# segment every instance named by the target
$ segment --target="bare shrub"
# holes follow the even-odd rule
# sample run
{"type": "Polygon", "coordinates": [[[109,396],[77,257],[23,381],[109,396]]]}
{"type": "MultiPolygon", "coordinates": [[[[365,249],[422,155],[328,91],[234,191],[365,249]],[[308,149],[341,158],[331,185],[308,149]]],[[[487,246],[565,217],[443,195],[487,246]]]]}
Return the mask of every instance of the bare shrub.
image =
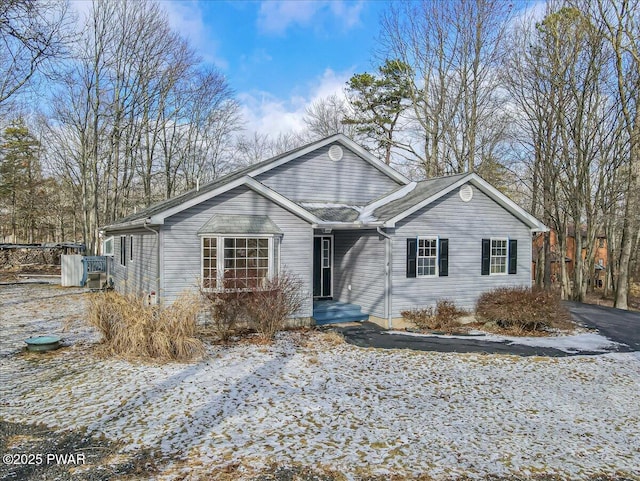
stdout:
{"type": "Polygon", "coordinates": [[[201,295],[209,311],[213,333],[223,342],[228,342],[241,323],[246,323],[248,314],[246,306],[247,300],[252,293],[245,291],[234,289],[227,289],[219,291],[209,291],[201,290],[201,295]]]}
{"type": "Polygon", "coordinates": [[[283,329],[286,320],[298,311],[303,303],[302,287],[303,283],[298,277],[285,271],[278,276],[266,281],[264,285],[251,291],[251,295],[247,297],[247,302],[246,306],[249,319],[263,341],[268,342],[274,338],[276,332],[283,329]]]}
{"type": "Polygon", "coordinates": [[[92,296],[89,302],[89,323],[98,329],[102,334],[104,351],[108,354],[129,359],[151,359],[163,361],[185,361],[200,357],[206,352],[202,342],[196,338],[196,319],[201,307],[198,297],[191,294],[181,295],[171,306],[164,308],[146,305],[146,296],[124,295],[114,292],[105,292],[92,296]]]}
{"type": "Polygon", "coordinates": [[[405,319],[412,321],[419,329],[428,330],[440,330],[449,331],[460,326],[458,319],[468,313],[457,307],[453,301],[445,299],[437,300],[435,309],[431,306],[425,308],[413,309],[400,312],[405,319]]]}
{"type": "Polygon", "coordinates": [[[559,295],[553,292],[539,289],[532,289],[525,287],[511,287],[507,288],[499,288],[482,294],[476,302],[476,319],[486,322],[495,322],[497,326],[516,333],[542,331],[553,329],[568,329],[573,327],[569,311],[561,303],[559,295]]]}

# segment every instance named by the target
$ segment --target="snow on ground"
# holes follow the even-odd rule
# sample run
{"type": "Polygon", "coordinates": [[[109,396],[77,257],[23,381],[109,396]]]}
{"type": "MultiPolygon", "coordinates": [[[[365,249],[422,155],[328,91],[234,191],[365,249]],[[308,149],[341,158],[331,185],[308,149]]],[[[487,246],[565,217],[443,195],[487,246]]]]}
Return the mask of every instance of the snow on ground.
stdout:
{"type": "Polygon", "coordinates": [[[585,332],[568,335],[562,335],[550,337],[520,337],[489,334],[479,331],[472,331],[467,335],[463,336],[459,335],[447,335],[407,332],[405,331],[388,331],[387,334],[421,337],[435,337],[449,339],[476,339],[481,341],[496,342],[505,342],[510,345],[515,344],[523,345],[532,347],[553,348],[568,353],[591,352],[602,352],[615,351],[620,344],[594,332],[585,332]]]}
{"type": "Polygon", "coordinates": [[[42,422],[57,429],[85,429],[125,443],[130,451],[144,446],[159,451],[168,461],[159,477],[166,480],[179,476],[185,459],[194,476],[233,462],[255,468],[270,462],[319,465],[345,473],[350,480],[357,475],[394,473],[410,477],[423,473],[442,480],[463,476],[555,474],[577,481],[598,474],[621,474],[640,480],[640,360],[633,353],[554,358],[388,351],[327,344],[319,333],[285,333],[271,346],[241,344],[230,347],[211,346],[206,360],[191,364],[146,365],[97,358],[90,349],[96,334],[76,323],[63,335],[74,347],[41,356],[21,354],[23,339],[36,333],[61,333],[63,320],[80,319],[86,294],[65,295],[61,287],[0,287],[0,312],[2,335],[0,347],[2,395],[0,420],[29,423],[42,422]]]}

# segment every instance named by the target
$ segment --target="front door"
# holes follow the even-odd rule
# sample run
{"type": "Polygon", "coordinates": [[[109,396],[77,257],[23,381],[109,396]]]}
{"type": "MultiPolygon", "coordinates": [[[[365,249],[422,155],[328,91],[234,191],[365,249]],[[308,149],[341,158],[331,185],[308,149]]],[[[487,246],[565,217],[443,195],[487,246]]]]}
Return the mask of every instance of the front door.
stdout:
{"type": "Polygon", "coordinates": [[[315,299],[327,298],[331,298],[332,294],[331,290],[332,286],[332,236],[316,236],[314,239],[314,252],[313,275],[313,295],[315,299]]]}

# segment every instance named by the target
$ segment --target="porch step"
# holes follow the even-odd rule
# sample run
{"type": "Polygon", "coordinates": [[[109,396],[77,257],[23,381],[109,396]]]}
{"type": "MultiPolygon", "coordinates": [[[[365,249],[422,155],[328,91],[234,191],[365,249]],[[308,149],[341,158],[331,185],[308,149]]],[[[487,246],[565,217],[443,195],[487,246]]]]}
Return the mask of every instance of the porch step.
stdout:
{"type": "Polygon", "coordinates": [[[361,306],[353,304],[336,301],[316,301],[314,304],[313,317],[316,321],[316,325],[322,325],[334,323],[355,322],[367,320],[369,316],[361,311],[361,306]]]}

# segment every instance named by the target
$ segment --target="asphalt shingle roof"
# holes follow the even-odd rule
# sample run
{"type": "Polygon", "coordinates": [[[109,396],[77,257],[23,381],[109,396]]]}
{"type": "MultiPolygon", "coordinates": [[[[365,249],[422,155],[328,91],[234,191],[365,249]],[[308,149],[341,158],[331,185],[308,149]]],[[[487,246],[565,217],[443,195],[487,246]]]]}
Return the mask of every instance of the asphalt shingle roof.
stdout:
{"type": "Polygon", "coordinates": [[[318,141],[311,144],[304,145],[298,148],[251,165],[232,172],[202,186],[198,189],[193,189],[175,197],[154,204],[135,213],[116,220],[109,227],[133,222],[147,218],[179,205],[192,199],[223,186],[237,179],[241,178],[255,170],[275,162],[284,157],[291,155],[300,150],[322,141],[318,141]]]}
{"type": "Polygon", "coordinates": [[[283,234],[282,230],[266,215],[247,215],[225,214],[214,214],[211,218],[198,232],[198,234],[209,234],[213,233],[220,234],[283,234]]]}
{"type": "Polygon", "coordinates": [[[375,218],[381,221],[387,221],[426,199],[449,187],[461,179],[470,174],[466,173],[458,174],[430,179],[418,182],[413,190],[403,197],[399,199],[392,201],[376,209],[373,214],[375,218]]]}

